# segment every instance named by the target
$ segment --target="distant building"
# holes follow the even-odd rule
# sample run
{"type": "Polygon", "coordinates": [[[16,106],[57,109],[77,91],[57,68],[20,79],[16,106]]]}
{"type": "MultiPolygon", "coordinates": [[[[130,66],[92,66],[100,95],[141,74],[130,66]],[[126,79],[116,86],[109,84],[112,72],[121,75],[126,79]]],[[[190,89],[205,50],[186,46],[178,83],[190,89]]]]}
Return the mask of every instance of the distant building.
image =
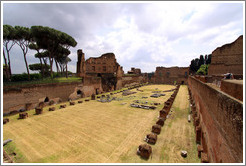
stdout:
{"type": "Polygon", "coordinates": [[[90,57],[89,59],[85,60],[85,58],[84,54],[81,49],[79,51],[78,49],[78,53],[77,72],[77,76],[82,77],[89,74],[89,75],[106,74],[113,74],[115,75],[117,73],[118,67],[121,67],[117,62],[114,54],[112,53],[108,53],[104,54],[99,57],[90,57]]]}
{"type": "Polygon", "coordinates": [[[169,68],[163,67],[156,67],[156,70],[154,76],[151,77],[151,82],[158,84],[174,84],[174,82],[181,84],[187,84],[187,81],[189,73],[189,67],[167,67],[169,68]]]}
{"type": "Polygon", "coordinates": [[[137,68],[133,68],[133,66],[129,72],[128,70],[128,74],[134,74],[141,75],[141,69],[137,68]]]}
{"type": "Polygon", "coordinates": [[[116,74],[117,70],[120,65],[117,62],[114,54],[112,53],[108,53],[104,54],[99,57],[93,58],[95,57],[91,57],[85,61],[86,67],[86,73],[90,74],[95,73],[111,73],[116,74]]]}

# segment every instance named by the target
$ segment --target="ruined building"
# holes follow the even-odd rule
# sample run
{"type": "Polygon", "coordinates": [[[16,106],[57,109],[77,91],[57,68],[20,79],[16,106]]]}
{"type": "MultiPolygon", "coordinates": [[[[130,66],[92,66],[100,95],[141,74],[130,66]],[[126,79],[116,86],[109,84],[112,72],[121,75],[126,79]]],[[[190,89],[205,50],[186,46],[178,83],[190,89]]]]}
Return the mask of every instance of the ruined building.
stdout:
{"type": "Polygon", "coordinates": [[[242,78],[243,72],[243,36],[241,36],[232,43],[223,45],[222,47],[219,47],[212,52],[212,57],[208,72],[209,76],[189,76],[188,81],[188,86],[189,88],[192,113],[193,118],[196,129],[196,142],[198,143],[197,150],[202,162],[231,163],[243,162],[243,148],[244,144],[243,137],[243,82],[242,78]],[[227,72],[233,73],[238,79],[231,79],[233,80],[223,79],[223,74],[227,73],[227,72]]]}
{"type": "Polygon", "coordinates": [[[97,94],[101,91],[109,91],[121,88],[122,83],[121,85],[122,76],[124,72],[122,68],[117,62],[114,54],[112,53],[108,53],[104,54],[99,57],[90,57],[89,59],[85,60],[84,54],[81,49],[78,52],[77,72],[77,76],[78,76],[83,78],[83,82],[85,85],[96,84],[101,84],[102,88],[99,88],[97,94]]]}
{"type": "Polygon", "coordinates": [[[141,69],[132,67],[130,71],[128,71],[128,74],[133,74],[140,75],[141,73],[141,69]]]}
{"type": "Polygon", "coordinates": [[[162,67],[156,67],[156,72],[155,70],[154,78],[152,75],[151,82],[158,84],[174,84],[175,80],[177,82],[175,83],[186,84],[187,82],[187,81],[189,73],[189,67],[168,67],[170,68],[162,67]]]}
{"type": "Polygon", "coordinates": [[[104,54],[99,57],[91,57],[85,61],[86,67],[86,73],[89,74],[116,74],[117,70],[117,69],[120,65],[117,62],[114,54],[112,53],[107,53],[105,54],[104,54]]]}
{"type": "Polygon", "coordinates": [[[80,77],[84,78],[85,76],[86,71],[85,62],[85,56],[83,52],[82,53],[82,49],[79,49],[77,52],[78,57],[77,66],[77,72],[76,72],[78,77],[80,77]]]}
{"type": "Polygon", "coordinates": [[[217,48],[212,52],[212,56],[211,63],[208,70],[208,75],[218,75],[228,73],[232,73],[235,75],[243,75],[243,36],[241,35],[233,42],[229,44],[226,44],[222,46],[217,48]]]}

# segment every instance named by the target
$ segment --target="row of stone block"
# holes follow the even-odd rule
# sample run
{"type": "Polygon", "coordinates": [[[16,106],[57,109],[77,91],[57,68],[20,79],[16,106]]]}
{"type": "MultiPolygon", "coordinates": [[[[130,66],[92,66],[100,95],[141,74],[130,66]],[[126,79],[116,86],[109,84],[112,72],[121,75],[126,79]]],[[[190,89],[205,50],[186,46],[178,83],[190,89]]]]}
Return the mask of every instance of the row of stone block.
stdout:
{"type": "MultiPolygon", "coordinates": [[[[43,106],[43,104],[39,104],[39,107],[36,107],[35,110],[35,114],[38,115],[43,113],[44,104],[43,106]]],[[[26,112],[22,113],[19,114],[19,119],[26,119],[28,117],[28,113],[26,112]]],[[[62,109],[62,108],[66,108],[66,104],[61,104],[59,108],[62,109]]],[[[49,111],[55,111],[55,107],[51,107],[50,106],[49,111]]],[[[71,101],[70,100],[70,105],[75,105],[75,102],[71,101]]],[[[83,103],[83,101],[79,100],[78,103],[83,103]]]]}
{"type": "Polygon", "coordinates": [[[139,145],[138,149],[137,150],[137,154],[141,156],[143,158],[147,159],[151,156],[152,152],[152,147],[149,144],[154,144],[156,143],[157,139],[157,135],[161,133],[161,129],[164,125],[166,118],[170,110],[174,100],[178,92],[180,86],[177,86],[175,89],[174,93],[171,96],[165,103],[163,108],[160,112],[159,118],[158,119],[155,125],[152,126],[152,129],[150,134],[146,135],[145,139],[144,139],[148,144],[144,144],[139,145]]]}
{"type": "Polygon", "coordinates": [[[196,141],[197,145],[198,157],[201,158],[201,162],[203,163],[207,163],[209,162],[209,158],[207,152],[204,148],[203,146],[206,146],[206,144],[205,140],[202,140],[202,130],[200,122],[200,118],[199,114],[197,110],[195,99],[192,96],[192,94],[190,88],[188,88],[189,95],[190,107],[190,114],[192,115],[193,123],[196,135],[196,141]]]}

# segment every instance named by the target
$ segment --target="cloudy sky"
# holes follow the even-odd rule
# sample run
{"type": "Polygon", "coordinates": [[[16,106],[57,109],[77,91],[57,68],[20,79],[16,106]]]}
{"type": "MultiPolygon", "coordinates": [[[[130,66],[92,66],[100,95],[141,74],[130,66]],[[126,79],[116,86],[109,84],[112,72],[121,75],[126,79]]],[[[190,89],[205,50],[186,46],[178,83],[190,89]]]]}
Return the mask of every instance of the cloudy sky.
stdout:
{"type": "MultiPolygon", "coordinates": [[[[3,24],[15,25],[30,27],[34,25],[48,26],[64,32],[74,37],[78,44],[75,48],[70,48],[71,52],[70,57],[72,60],[68,66],[69,71],[76,72],[77,49],[82,49],[85,54],[86,59],[90,57],[97,57],[108,52],[113,52],[116,56],[118,62],[126,73],[132,67],[141,68],[142,72],[153,72],[157,66],[162,66],[166,67],[177,66],[184,67],[189,66],[191,60],[205,54],[209,54],[218,47],[224,44],[232,42],[244,32],[243,18],[244,14],[243,3],[214,2],[178,2],[157,2],[127,3],[123,2],[117,3],[110,2],[104,3],[34,3],[6,3],[2,4],[3,10],[3,24]]],[[[23,56],[17,44],[11,51],[11,62],[13,73],[19,73],[26,72],[23,56]]],[[[35,51],[29,51],[27,58],[29,64],[38,63],[38,59],[34,58],[35,51]]]]}

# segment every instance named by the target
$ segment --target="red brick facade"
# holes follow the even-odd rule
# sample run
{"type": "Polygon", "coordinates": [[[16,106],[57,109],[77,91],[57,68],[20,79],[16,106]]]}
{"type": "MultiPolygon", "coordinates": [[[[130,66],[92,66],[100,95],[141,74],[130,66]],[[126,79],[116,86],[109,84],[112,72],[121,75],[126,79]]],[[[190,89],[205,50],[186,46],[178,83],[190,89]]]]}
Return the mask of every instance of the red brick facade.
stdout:
{"type": "Polygon", "coordinates": [[[135,74],[140,75],[141,73],[141,69],[137,68],[131,68],[130,72],[129,70],[128,73],[129,74],[135,74]]]}
{"type": "Polygon", "coordinates": [[[231,73],[239,75],[243,75],[243,37],[242,35],[239,37],[233,42],[229,44],[226,44],[222,46],[217,48],[212,52],[212,56],[211,63],[208,70],[208,75],[218,75],[227,73],[231,73]]]}
{"type": "Polygon", "coordinates": [[[152,82],[156,83],[157,84],[174,84],[175,80],[176,82],[177,83],[185,84],[187,83],[187,79],[189,74],[189,67],[172,67],[168,68],[164,67],[157,67],[154,76],[154,78],[152,78],[152,82]]]}
{"type": "Polygon", "coordinates": [[[99,57],[95,58],[91,57],[85,61],[86,67],[86,73],[112,73],[116,74],[118,66],[120,66],[117,62],[114,54],[112,53],[107,53],[105,54],[104,54],[99,57]]]}

